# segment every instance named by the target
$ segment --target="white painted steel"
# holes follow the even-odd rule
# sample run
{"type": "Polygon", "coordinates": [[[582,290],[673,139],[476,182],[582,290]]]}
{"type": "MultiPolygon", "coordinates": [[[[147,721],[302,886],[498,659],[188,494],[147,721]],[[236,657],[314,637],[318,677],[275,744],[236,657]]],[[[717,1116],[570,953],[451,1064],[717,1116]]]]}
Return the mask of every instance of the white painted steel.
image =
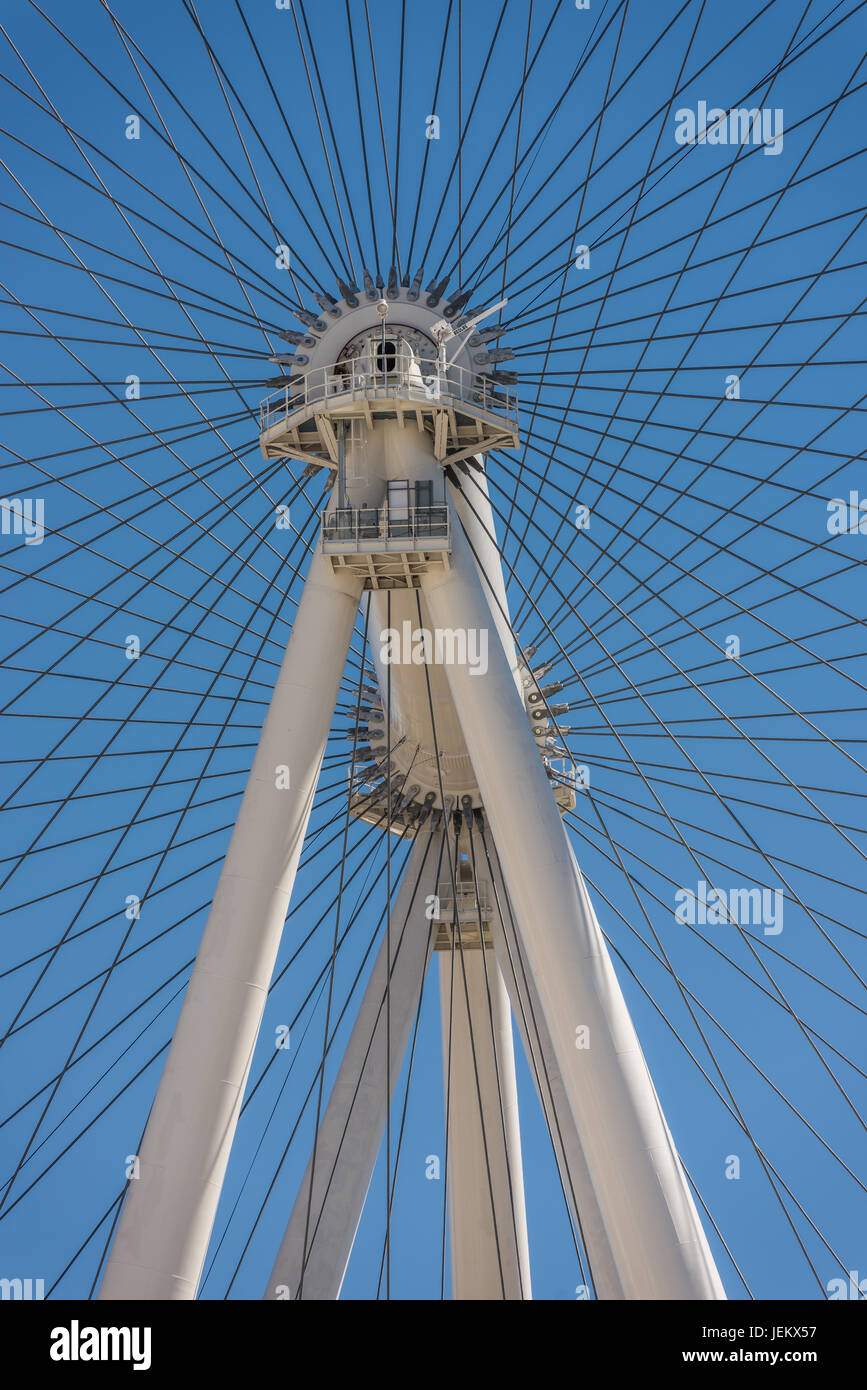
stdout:
{"type": "Polygon", "coordinates": [[[444,1087],[449,1097],[448,1154],[447,1175],[452,1294],[454,1300],[516,1300],[532,1298],[510,1003],[494,952],[454,947],[454,952],[438,951],[443,1053],[444,1087]]]}
{"type": "Polygon", "coordinates": [[[521,691],[521,677],[519,671],[519,660],[510,624],[509,611],[500,552],[497,544],[493,511],[490,503],[486,473],[473,470],[465,485],[467,501],[454,489],[450,489],[451,501],[469,539],[478,569],[484,577],[482,586],[517,689],[521,691]]]}
{"type": "MultiPolygon", "coordinates": [[[[451,694],[478,781],[530,970],[534,978],[625,1295],[634,1299],[713,1299],[725,1296],[585,887],[581,879],[501,644],[489,641],[489,664],[485,674],[457,664],[446,667],[451,694]],[[578,1027],[589,1027],[590,1047],[580,1051],[575,1046],[578,1027]]],[[[441,627],[491,627],[491,609],[458,519],[453,520],[452,568],[445,574],[427,573],[421,580],[432,622],[441,627]]]]}
{"type": "MultiPolygon", "coordinates": [[[[576,1285],[576,1297],[590,1297],[592,1291],[597,1298],[607,1300],[623,1299],[624,1294],[601,1213],[533,977],[528,970],[512,916],[511,906],[496,855],[489,844],[496,907],[491,922],[491,935],[553,1147],[564,1194],[585,1253],[590,1281],[581,1292],[576,1285]]],[[[487,858],[482,859],[487,874],[487,858]]]]}
{"type": "Polygon", "coordinates": [[[434,893],[441,837],[422,826],[409,853],[391,915],[391,979],[389,997],[390,1063],[387,1067],[386,1032],[386,990],[388,942],[384,936],[319,1128],[312,1199],[310,1195],[312,1156],[299,1189],[265,1294],[265,1299],[337,1300],[386,1126],[386,1074],[390,1075],[391,1095],[394,1099],[407,1046],[413,1030],[432,941],[431,921],[425,917],[425,898],[434,893]],[[304,1264],[305,1227],[307,1231],[307,1260],[304,1264]]]}
{"type": "Polygon", "coordinates": [[[191,1300],[196,1294],[312,804],[358,607],[361,583],[334,577],[330,563],[317,552],[313,557],[174,1036],[141,1146],[139,1179],[131,1181],[99,1295],[101,1299],[191,1300]],[[290,788],[276,787],[276,768],[289,767],[290,788]]]}

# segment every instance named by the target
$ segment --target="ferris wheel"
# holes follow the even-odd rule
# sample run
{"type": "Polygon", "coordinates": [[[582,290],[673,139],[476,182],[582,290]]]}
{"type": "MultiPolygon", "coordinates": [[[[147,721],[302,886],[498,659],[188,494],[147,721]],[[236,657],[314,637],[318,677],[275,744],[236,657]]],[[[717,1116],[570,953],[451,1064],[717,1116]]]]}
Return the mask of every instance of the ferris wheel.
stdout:
{"type": "Polygon", "coordinates": [[[0,164],[4,190],[2,579],[5,742],[0,1157],[1,1278],[37,1281],[41,1298],[224,1299],[692,1300],[865,1297],[865,725],[863,427],[865,0],[664,4],[353,0],[327,10],[298,0],[84,4],[27,3],[0,26],[7,111],[0,164]]]}

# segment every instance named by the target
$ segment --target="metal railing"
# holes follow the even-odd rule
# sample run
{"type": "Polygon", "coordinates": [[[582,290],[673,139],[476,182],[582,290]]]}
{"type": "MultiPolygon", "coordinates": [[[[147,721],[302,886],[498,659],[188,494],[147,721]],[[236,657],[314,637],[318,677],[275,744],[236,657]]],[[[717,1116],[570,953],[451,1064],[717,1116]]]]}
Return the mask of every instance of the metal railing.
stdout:
{"type": "Polygon", "coordinates": [[[584,790],[585,784],[578,773],[579,764],[571,757],[548,757],[543,754],[543,761],[546,767],[550,772],[555,783],[566,786],[574,790],[584,790]]]}
{"type": "Polygon", "coordinates": [[[288,416],[315,405],[328,409],[353,402],[388,400],[398,397],[428,405],[441,400],[456,405],[463,404],[473,411],[507,419],[517,429],[517,399],[515,393],[482,375],[458,366],[450,366],[443,375],[435,366],[431,375],[423,375],[418,363],[399,360],[392,372],[367,371],[355,364],[334,364],[314,369],[269,396],[261,403],[259,417],[260,431],[264,432],[288,416]]]}
{"type": "Polygon", "coordinates": [[[401,508],[396,512],[386,504],[381,507],[350,507],[321,512],[321,534],[324,549],[336,544],[343,546],[402,540],[448,540],[450,535],[449,514],[446,505],[412,506],[401,508]]]}
{"type": "MultiPolygon", "coordinates": [[[[482,879],[476,886],[459,884],[457,888],[457,919],[462,922],[468,920],[477,921],[480,910],[483,917],[490,915],[492,909],[490,889],[488,883],[482,879]]],[[[455,896],[452,884],[447,881],[439,884],[437,896],[439,906],[437,920],[447,924],[455,919],[455,896]]]]}

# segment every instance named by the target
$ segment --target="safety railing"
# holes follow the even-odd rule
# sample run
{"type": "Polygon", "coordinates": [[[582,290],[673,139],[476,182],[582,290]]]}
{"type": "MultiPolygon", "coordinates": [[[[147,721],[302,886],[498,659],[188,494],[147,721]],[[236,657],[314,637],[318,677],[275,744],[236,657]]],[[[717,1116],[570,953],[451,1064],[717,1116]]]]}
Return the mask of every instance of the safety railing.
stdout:
{"type": "Polygon", "coordinates": [[[464,404],[470,411],[505,418],[517,430],[517,399],[515,393],[485,376],[457,366],[449,366],[443,374],[433,363],[431,372],[424,372],[417,361],[406,362],[398,360],[394,370],[385,372],[364,370],[356,364],[334,364],[314,369],[299,377],[265,399],[260,406],[259,424],[263,433],[285,418],[308,408],[319,406],[326,410],[354,402],[388,400],[398,397],[428,406],[440,400],[455,405],[464,404]]]}
{"type": "Polygon", "coordinates": [[[543,755],[543,761],[551,776],[553,781],[557,784],[569,787],[573,790],[583,790],[585,785],[579,772],[579,766],[572,757],[550,757],[543,755]]]}
{"type": "Polygon", "coordinates": [[[354,507],[334,509],[321,513],[321,532],[323,548],[327,551],[337,544],[341,549],[363,546],[367,548],[373,542],[386,542],[400,540],[425,542],[433,540],[448,542],[450,535],[449,513],[446,505],[410,506],[395,510],[386,504],[381,507],[354,507]]]}
{"type": "Polygon", "coordinates": [[[447,924],[455,919],[455,903],[457,902],[457,921],[477,920],[480,911],[483,917],[490,915],[492,905],[489,884],[482,880],[476,886],[458,884],[456,899],[452,883],[448,881],[440,883],[437,894],[438,906],[438,920],[447,924]]]}

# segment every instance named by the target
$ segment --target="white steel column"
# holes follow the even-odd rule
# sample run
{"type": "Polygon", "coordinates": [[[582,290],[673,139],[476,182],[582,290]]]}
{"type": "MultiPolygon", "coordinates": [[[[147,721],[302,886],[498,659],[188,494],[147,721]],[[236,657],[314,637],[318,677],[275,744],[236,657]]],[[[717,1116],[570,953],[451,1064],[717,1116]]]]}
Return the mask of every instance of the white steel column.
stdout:
{"type": "MultiPolygon", "coordinates": [[[[455,1021],[459,1026],[452,1040],[452,1110],[449,1145],[449,1196],[452,1293],[455,1299],[501,1299],[519,1299],[532,1297],[514,1054],[509,1001],[495,952],[487,951],[486,960],[497,1047],[499,1085],[506,1124],[506,1151],[493,1058],[488,1000],[480,951],[464,952],[482,1099],[500,1244],[499,1260],[491,1215],[491,1202],[459,954],[455,962],[455,1021]]],[[[501,642],[516,686],[520,687],[517,656],[508,620],[508,605],[485,473],[474,469],[468,491],[473,508],[463,504],[459,495],[452,494],[457,513],[471,538],[478,566],[485,573],[499,600],[492,613],[496,631],[490,637],[501,642]]],[[[443,952],[440,956],[440,984],[443,1015],[444,1071],[447,1067],[448,1027],[447,1011],[451,974],[450,956],[443,952]]],[[[483,865],[476,863],[482,877],[486,877],[483,865]]]]}
{"type": "Polygon", "coordinates": [[[358,608],[361,582],[334,576],[329,560],[315,551],[164,1070],[141,1146],[139,1179],[131,1181],[99,1295],[101,1299],[191,1300],[196,1294],[283,927],[358,608]]]}
{"type": "Polygon", "coordinates": [[[404,869],[391,917],[391,978],[389,994],[390,1066],[386,1070],[386,990],[388,941],[383,939],[319,1129],[313,1195],[310,1201],[312,1156],[299,1189],[265,1294],[265,1299],[337,1300],[386,1126],[386,1075],[390,1075],[391,1097],[395,1096],[406,1049],[413,1029],[430,952],[432,922],[425,916],[425,899],[436,892],[436,877],[441,837],[423,826],[417,834],[404,869]],[[308,1230],[306,1268],[304,1264],[305,1226],[308,1230]]]}
{"type": "Polygon", "coordinates": [[[565,1196],[582,1239],[593,1290],[598,1299],[624,1299],[623,1290],[601,1213],[535,984],[524,959],[523,950],[512,919],[511,907],[495,854],[491,854],[494,887],[498,906],[491,925],[494,948],[500,960],[504,980],[550,1136],[565,1196]]]}
{"type": "MultiPolygon", "coordinates": [[[[526,960],[534,978],[625,1295],[634,1299],[713,1299],[725,1296],[583,881],[575,874],[569,842],[500,641],[488,641],[488,670],[455,664],[446,666],[449,685],[473,765],[515,913],[526,960]],[[589,1029],[589,1048],[576,1048],[580,1028],[589,1029]]],[[[421,579],[433,625],[443,629],[492,629],[492,614],[459,521],[454,518],[451,569],[445,574],[428,573],[421,579]]]]}
{"type": "Polygon", "coordinates": [[[494,952],[456,946],[454,951],[438,951],[445,1094],[449,1097],[448,1156],[448,1204],[453,1300],[531,1299],[530,1271],[510,1005],[494,952]]]}

